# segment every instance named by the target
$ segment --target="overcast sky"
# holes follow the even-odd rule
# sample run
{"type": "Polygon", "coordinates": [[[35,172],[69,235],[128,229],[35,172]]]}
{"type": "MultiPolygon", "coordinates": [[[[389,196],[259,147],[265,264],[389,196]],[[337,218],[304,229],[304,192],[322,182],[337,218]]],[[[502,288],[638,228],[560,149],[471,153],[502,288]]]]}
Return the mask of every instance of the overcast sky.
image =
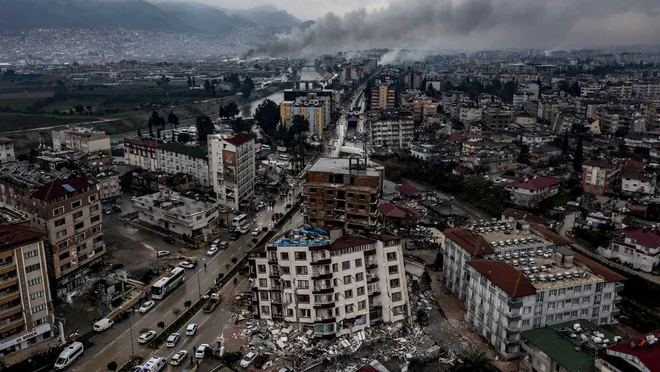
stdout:
{"type": "Polygon", "coordinates": [[[209,4],[227,8],[245,9],[261,5],[267,5],[271,4],[292,14],[303,21],[315,19],[328,12],[343,13],[350,10],[362,7],[369,9],[379,8],[387,5],[389,0],[193,0],[197,2],[209,4]]]}

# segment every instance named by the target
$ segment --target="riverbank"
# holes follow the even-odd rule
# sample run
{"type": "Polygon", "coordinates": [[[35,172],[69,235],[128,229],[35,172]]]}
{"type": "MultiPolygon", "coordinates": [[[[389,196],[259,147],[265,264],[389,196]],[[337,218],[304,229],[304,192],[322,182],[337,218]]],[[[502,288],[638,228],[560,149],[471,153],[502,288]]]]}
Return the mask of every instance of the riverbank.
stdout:
{"type": "MultiPolygon", "coordinates": [[[[196,104],[187,104],[169,108],[155,110],[165,117],[172,111],[179,117],[180,125],[190,125],[194,123],[198,115],[217,116],[220,107],[233,101],[240,107],[262,99],[282,90],[283,85],[273,85],[253,92],[247,100],[241,94],[214,99],[210,99],[196,104]]],[[[103,119],[75,124],[82,127],[86,127],[105,132],[111,135],[135,131],[147,128],[148,119],[152,111],[142,111],[122,118],[103,119]]],[[[47,145],[52,142],[50,134],[51,129],[63,124],[61,123],[50,124],[48,117],[44,117],[44,126],[37,128],[0,134],[15,140],[14,146],[16,151],[20,152],[37,146],[42,137],[47,145]]]]}

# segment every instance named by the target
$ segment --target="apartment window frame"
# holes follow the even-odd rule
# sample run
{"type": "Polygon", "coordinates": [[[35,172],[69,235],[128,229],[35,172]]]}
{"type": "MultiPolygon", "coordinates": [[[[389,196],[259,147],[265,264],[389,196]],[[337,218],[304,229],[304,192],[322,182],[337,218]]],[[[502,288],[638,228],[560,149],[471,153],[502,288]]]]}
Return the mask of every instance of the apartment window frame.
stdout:
{"type": "Polygon", "coordinates": [[[71,208],[72,210],[75,209],[82,207],[83,204],[81,200],[79,199],[71,202],[71,208]]]}
{"type": "Polygon", "coordinates": [[[62,214],[66,211],[65,210],[64,206],[59,206],[61,207],[54,208],[53,211],[53,216],[57,216],[62,214]]]}

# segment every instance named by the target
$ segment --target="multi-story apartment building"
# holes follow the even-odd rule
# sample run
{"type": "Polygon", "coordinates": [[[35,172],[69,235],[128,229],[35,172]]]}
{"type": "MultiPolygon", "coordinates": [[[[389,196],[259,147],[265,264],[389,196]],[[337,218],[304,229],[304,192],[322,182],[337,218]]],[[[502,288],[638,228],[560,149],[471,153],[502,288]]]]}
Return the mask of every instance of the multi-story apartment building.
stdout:
{"type": "Polygon", "coordinates": [[[654,173],[648,174],[635,169],[627,169],[622,172],[621,179],[621,191],[628,193],[638,193],[652,195],[655,193],[656,183],[656,176],[654,173]]]}
{"type": "Polygon", "coordinates": [[[418,89],[422,88],[423,74],[418,71],[411,70],[405,72],[403,78],[406,89],[418,89]]]}
{"type": "Polygon", "coordinates": [[[373,119],[369,120],[371,143],[377,147],[383,147],[399,149],[407,148],[414,138],[414,121],[410,118],[394,118],[382,117],[384,118],[373,119]]]}
{"type": "Polygon", "coordinates": [[[103,200],[111,199],[120,197],[122,193],[120,184],[119,173],[115,171],[111,170],[106,170],[97,174],[93,177],[93,181],[96,183],[99,190],[99,197],[103,200]]]}
{"type": "Polygon", "coordinates": [[[54,179],[51,175],[36,173],[19,167],[10,169],[4,169],[0,181],[0,200],[28,215],[32,226],[45,231],[48,244],[48,254],[47,261],[51,268],[50,272],[57,290],[57,297],[61,297],[83,283],[91,265],[97,261],[106,252],[103,237],[100,195],[97,184],[84,176],[54,179]]]}
{"type": "Polygon", "coordinates": [[[138,212],[138,218],[141,223],[154,226],[168,231],[174,235],[181,237],[185,236],[190,237],[206,236],[211,233],[213,228],[217,226],[219,213],[218,205],[204,201],[199,201],[181,196],[179,193],[169,190],[138,197],[134,202],[134,206],[138,212]]]}
{"type": "Polygon", "coordinates": [[[280,119],[286,128],[291,126],[292,120],[295,115],[300,115],[306,118],[309,122],[309,127],[308,134],[311,135],[323,136],[324,127],[330,123],[332,110],[332,97],[327,95],[318,95],[315,91],[304,96],[297,97],[292,101],[283,101],[280,105],[280,119]]]}
{"type": "Polygon", "coordinates": [[[622,263],[631,265],[634,269],[646,272],[652,272],[660,263],[660,232],[654,229],[649,229],[631,226],[616,230],[612,241],[608,247],[603,247],[599,248],[599,253],[607,258],[616,258],[622,263]]]}
{"type": "Polygon", "coordinates": [[[583,162],[582,167],[583,172],[581,184],[584,191],[596,195],[602,195],[611,190],[613,185],[620,179],[621,169],[618,165],[601,160],[590,160],[583,162]]]}
{"type": "Polygon", "coordinates": [[[368,166],[362,158],[319,158],[307,171],[303,194],[304,223],[330,230],[341,229],[354,232],[369,231],[375,231],[378,225],[379,217],[379,202],[384,176],[381,170],[368,166]]]}
{"type": "Polygon", "coordinates": [[[208,135],[209,170],[211,183],[217,199],[222,205],[239,210],[245,210],[250,207],[253,199],[256,170],[255,142],[252,135],[241,133],[231,137],[218,134],[208,135]]]}
{"type": "Polygon", "coordinates": [[[158,169],[158,160],[156,150],[161,144],[159,142],[142,140],[138,138],[124,138],[124,156],[127,164],[137,166],[143,169],[154,171],[158,169]]]}
{"type": "Polygon", "coordinates": [[[182,173],[189,174],[196,178],[202,188],[211,186],[209,175],[208,155],[207,150],[197,147],[188,146],[174,142],[170,142],[159,145],[156,150],[156,155],[159,169],[169,174],[173,174],[182,173]]]}
{"type": "Polygon", "coordinates": [[[463,123],[468,124],[477,122],[482,120],[483,110],[481,107],[477,107],[473,105],[466,104],[462,104],[458,106],[458,119],[463,123]]]}
{"type": "Polygon", "coordinates": [[[6,137],[0,137],[0,163],[12,162],[16,160],[13,144],[14,140],[6,137]]]}
{"type": "Polygon", "coordinates": [[[616,323],[615,316],[619,313],[618,304],[621,300],[617,293],[624,288],[622,282],[625,278],[602,265],[572,251],[566,247],[569,241],[539,225],[522,222],[517,226],[500,222],[472,230],[453,228],[445,231],[445,284],[467,307],[466,320],[471,329],[483,336],[505,359],[517,358],[521,352],[519,332],[552,325],[570,320],[586,319],[598,325],[616,323]]]}
{"type": "Polygon", "coordinates": [[[632,85],[632,89],[635,93],[637,97],[646,98],[656,98],[660,97],[660,84],[654,83],[636,83],[632,85]]]}
{"type": "Polygon", "coordinates": [[[342,83],[347,83],[356,82],[360,80],[364,77],[364,67],[359,64],[346,64],[341,66],[340,81],[342,83]]]}
{"type": "MultiPolygon", "coordinates": [[[[7,357],[16,352],[26,350],[36,343],[54,337],[53,323],[54,319],[48,273],[48,259],[46,251],[43,232],[32,227],[21,225],[2,225],[0,227],[0,355],[7,364],[7,357]]],[[[25,353],[18,359],[12,358],[11,365],[30,357],[29,353],[25,353]]]]}
{"type": "Polygon", "coordinates": [[[68,126],[63,126],[51,130],[54,151],[72,150],[84,153],[103,152],[109,153],[111,149],[110,137],[104,132],[97,131],[87,128],[68,126]]]}
{"type": "Polygon", "coordinates": [[[558,178],[546,177],[534,175],[534,176],[506,184],[506,188],[511,192],[511,198],[514,204],[522,206],[533,207],[537,206],[542,201],[557,194],[561,182],[558,178]]]}
{"type": "Polygon", "coordinates": [[[251,251],[249,261],[253,293],[253,302],[259,318],[280,320],[290,323],[297,323],[305,330],[312,330],[316,338],[337,337],[354,333],[380,322],[391,323],[402,321],[410,317],[410,311],[401,240],[397,237],[378,235],[371,236],[345,235],[332,239],[326,230],[307,226],[289,231],[285,236],[260,249],[251,251]]]}
{"type": "Polygon", "coordinates": [[[372,88],[371,93],[371,111],[386,110],[395,108],[396,104],[396,97],[394,88],[387,85],[380,85],[372,88]]]}
{"type": "Polygon", "coordinates": [[[632,112],[626,108],[620,107],[609,107],[601,107],[596,110],[596,118],[599,122],[602,133],[607,134],[614,134],[619,130],[626,132],[632,127],[632,112]]]}

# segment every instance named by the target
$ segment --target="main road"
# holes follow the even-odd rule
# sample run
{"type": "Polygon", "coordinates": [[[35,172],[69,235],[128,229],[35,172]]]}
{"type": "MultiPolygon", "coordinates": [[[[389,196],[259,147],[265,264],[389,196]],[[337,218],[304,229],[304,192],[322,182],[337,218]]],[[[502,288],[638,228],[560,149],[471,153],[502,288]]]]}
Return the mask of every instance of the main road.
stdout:
{"type": "MultiPolygon", "coordinates": [[[[240,260],[251,247],[250,243],[252,238],[251,233],[247,233],[235,241],[231,242],[226,250],[219,251],[216,255],[209,257],[203,252],[198,261],[197,268],[190,270],[186,270],[186,281],[163,300],[156,300],[156,306],[146,314],[133,313],[130,320],[125,320],[106,331],[90,338],[92,346],[86,350],[82,358],[73,364],[71,371],[99,372],[105,371],[108,363],[114,361],[121,365],[127,361],[131,355],[148,356],[153,350],[146,348],[137,342],[141,330],[148,329],[160,331],[156,324],[162,321],[166,326],[176,319],[173,309],[185,310],[184,303],[189,300],[194,301],[200,298],[200,293],[205,293],[213,284],[214,279],[221,273],[226,273],[228,265],[232,265],[232,257],[240,260]]],[[[276,204],[274,210],[265,210],[256,216],[254,226],[272,226],[272,214],[276,212],[285,212],[282,204],[288,201],[276,204]]],[[[283,229],[302,223],[302,215],[295,213],[293,222],[286,223],[283,229]]],[[[225,287],[231,287],[234,283],[230,283],[225,287]]]]}

